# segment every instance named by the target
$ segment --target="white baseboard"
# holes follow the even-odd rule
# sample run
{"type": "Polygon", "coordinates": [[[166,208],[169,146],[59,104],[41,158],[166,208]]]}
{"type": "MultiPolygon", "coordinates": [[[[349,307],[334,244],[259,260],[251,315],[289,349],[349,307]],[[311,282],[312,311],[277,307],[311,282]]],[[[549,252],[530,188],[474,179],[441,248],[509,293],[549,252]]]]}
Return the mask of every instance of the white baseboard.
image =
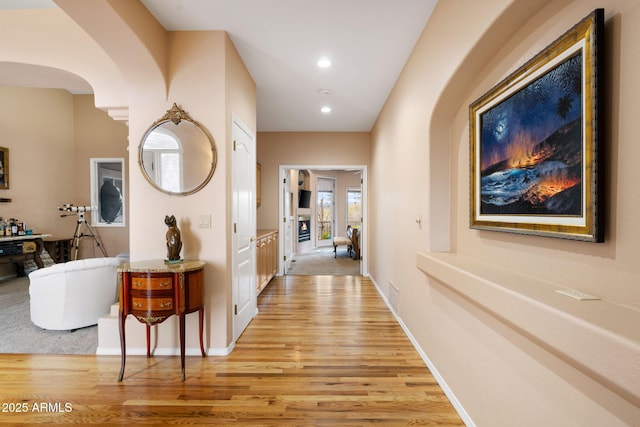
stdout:
{"type": "Polygon", "coordinates": [[[386,296],[373,277],[369,276],[368,277],[374,285],[379,294],[402,328],[412,344],[428,368],[462,420],[467,427],[475,427],[474,423],[469,415],[463,407],[431,361],[413,336],[408,328],[399,316],[394,310],[390,304],[386,296]]]}

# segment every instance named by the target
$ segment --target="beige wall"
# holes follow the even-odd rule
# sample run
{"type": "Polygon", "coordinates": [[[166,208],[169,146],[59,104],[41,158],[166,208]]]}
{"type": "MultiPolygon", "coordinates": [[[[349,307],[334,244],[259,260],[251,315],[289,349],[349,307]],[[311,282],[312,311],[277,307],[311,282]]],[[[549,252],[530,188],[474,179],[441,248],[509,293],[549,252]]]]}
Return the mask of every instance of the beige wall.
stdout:
{"type": "Polygon", "coordinates": [[[73,125],[74,104],[73,97],[69,92],[62,90],[0,87],[0,126],[3,131],[2,146],[9,148],[10,162],[9,166],[10,189],[0,191],[1,197],[11,198],[13,202],[0,204],[0,214],[3,218],[14,217],[25,221],[37,232],[53,234],[57,237],[72,237],[75,223],[61,219],[57,207],[64,203],[73,202],[76,196],[75,173],[75,154],[73,125]]]}
{"type": "MultiPolygon", "coordinates": [[[[206,346],[214,352],[224,353],[232,343],[231,279],[230,230],[228,226],[230,214],[230,133],[232,112],[251,129],[255,130],[255,85],[224,31],[200,32],[169,32],[168,96],[145,88],[133,89],[130,113],[129,153],[131,169],[130,191],[131,207],[130,214],[131,222],[130,235],[132,260],[161,259],[166,257],[164,216],[169,213],[176,216],[183,240],[182,258],[199,259],[207,263],[205,268],[206,346]],[[142,176],[137,167],[137,145],[147,128],[170,108],[174,101],[209,131],[216,145],[217,163],[215,172],[210,182],[199,192],[186,196],[170,196],[153,189],[142,176]],[[199,215],[211,215],[211,228],[197,228],[199,215]]],[[[158,347],[163,348],[177,348],[177,319],[169,318],[160,329],[158,347]]],[[[197,334],[187,334],[187,347],[197,348],[197,334]]],[[[197,316],[187,316],[188,330],[197,330],[197,316]]],[[[133,338],[139,344],[144,338],[144,329],[141,324],[133,338]]]]}
{"type": "MultiPolygon", "coordinates": [[[[90,182],[90,158],[121,158],[125,160],[125,169],[124,173],[125,183],[125,227],[93,227],[94,231],[99,237],[108,255],[113,256],[129,252],[129,239],[128,210],[129,202],[126,187],[129,172],[128,165],[128,129],[124,123],[115,121],[104,112],[94,107],[94,97],[90,95],[74,95],[74,133],[75,147],[74,151],[75,163],[75,185],[76,197],[70,201],[78,205],[91,205],[90,182]]],[[[101,252],[90,238],[85,238],[81,247],[80,258],[103,256],[101,252]]],[[[72,235],[74,226],[70,224],[70,231],[72,235]]],[[[86,219],[91,223],[89,214],[86,219]]],[[[72,221],[78,220],[76,216],[72,221]]]]}
{"type": "Polygon", "coordinates": [[[339,132],[333,133],[311,132],[259,132],[257,138],[258,142],[257,159],[262,166],[262,203],[257,212],[258,229],[277,229],[279,225],[278,216],[279,185],[278,174],[280,165],[357,165],[368,166],[370,159],[370,134],[365,132],[339,132]]]}
{"type": "Polygon", "coordinates": [[[372,170],[370,208],[370,272],[387,297],[397,290],[399,316],[441,378],[476,425],[556,425],[569,426],[632,425],[640,418],[640,397],[635,386],[640,370],[636,351],[619,352],[597,340],[582,342],[572,350],[576,336],[558,337],[559,331],[605,337],[632,350],[640,345],[637,329],[640,306],[640,291],[633,266],[640,230],[633,213],[640,211],[640,201],[631,190],[640,177],[635,162],[639,153],[632,136],[637,134],[638,93],[637,50],[640,33],[640,5],[632,1],[491,1],[439,2],[425,30],[383,110],[372,133],[372,170]],[[605,77],[605,147],[607,189],[605,193],[606,243],[599,244],[472,230],[468,226],[468,105],[597,7],[606,8],[605,77]],[[451,281],[437,280],[416,268],[416,252],[439,258],[434,250],[447,250],[448,274],[435,274],[451,281]],[[571,288],[603,297],[602,301],[591,303],[556,300],[553,288],[571,288]],[[465,276],[477,287],[502,290],[501,299],[486,302],[471,289],[465,289],[465,276]],[[466,270],[465,260],[481,260],[482,269],[466,270]],[[536,330],[535,335],[513,326],[529,322],[536,330]],[[416,223],[415,218],[423,217],[423,228],[416,223]]]}
{"type": "MultiPolygon", "coordinates": [[[[56,238],[72,238],[77,220],[77,215],[61,218],[58,207],[66,203],[81,205],[90,205],[90,189],[89,158],[94,157],[126,157],[127,131],[125,124],[113,121],[105,112],[96,109],[93,105],[93,97],[89,95],[73,95],[64,90],[9,87],[0,87],[0,107],[2,114],[0,126],[3,130],[3,146],[10,149],[10,189],[0,191],[2,197],[11,198],[13,202],[0,204],[0,217],[13,217],[24,221],[37,232],[51,234],[56,238]]],[[[128,230],[124,228],[94,229],[100,237],[110,256],[128,251],[128,230]]],[[[84,258],[102,255],[94,252],[94,244],[83,245],[79,257],[84,258]]]]}

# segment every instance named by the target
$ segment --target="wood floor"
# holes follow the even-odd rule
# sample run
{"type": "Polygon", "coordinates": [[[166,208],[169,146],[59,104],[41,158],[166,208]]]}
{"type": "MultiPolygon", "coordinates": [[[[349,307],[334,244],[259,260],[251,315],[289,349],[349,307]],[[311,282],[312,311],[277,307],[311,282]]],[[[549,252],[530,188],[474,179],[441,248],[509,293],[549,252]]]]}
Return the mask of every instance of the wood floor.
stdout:
{"type": "Polygon", "coordinates": [[[187,357],[186,381],[181,383],[179,357],[128,357],[124,381],[117,383],[120,356],[102,356],[0,355],[0,423],[54,423],[115,425],[148,424],[230,425],[249,426],[355,426],[377,424],[382,426],[415,425],[463,426],[457,414],[369,280],[358,276],[287,276],[274,278],[258,299],[259,313],[239,340],[230,356],[187,357]]]}

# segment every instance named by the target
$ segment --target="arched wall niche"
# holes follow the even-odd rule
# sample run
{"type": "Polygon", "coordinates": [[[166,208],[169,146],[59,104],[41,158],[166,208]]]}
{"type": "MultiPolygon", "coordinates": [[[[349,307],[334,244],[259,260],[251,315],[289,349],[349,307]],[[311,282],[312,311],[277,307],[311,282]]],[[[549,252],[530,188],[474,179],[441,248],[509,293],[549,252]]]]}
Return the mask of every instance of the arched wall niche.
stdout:
{"type": "Polygon", "coordinates": [[[528,1],[514,0],[497,18],[464,58],[443,89],[433,110],[429,131],[429,199],[430,211],[429,234],[429,250],[433,252],[456,252],[456,225],[458,215],[464,215],[468,208],[456,205],[457,196],[455,183],[457,179],[468,179],[468,170],[458,170],[456,153],[458,148],[456,143],[460,138],[461,127],[454,124],[456,114],[464,107],[463,103],[475,86],[477,78],[485,66],[502,50],[508,49],[508,44],[504,41],[510,39],[530,18],[547,4],[550,0],[528,1]]]}

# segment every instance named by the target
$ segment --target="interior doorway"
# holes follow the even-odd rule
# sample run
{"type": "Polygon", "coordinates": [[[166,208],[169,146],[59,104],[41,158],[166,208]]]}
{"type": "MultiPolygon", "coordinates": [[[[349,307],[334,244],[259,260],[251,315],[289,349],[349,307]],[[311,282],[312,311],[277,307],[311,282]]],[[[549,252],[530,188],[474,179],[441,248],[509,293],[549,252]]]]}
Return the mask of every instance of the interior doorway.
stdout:
{"type": "Polygon", "coordinates": [[[280,182],[279,201],[280,227],[279,251],[282,255],[279,260],[278,275],[285,275],[297,255],[318,249],[324,249],[330,251],[332,257],[345,256],[347,246],[338,247],[336,254],[333,249],[333,236],[347,236],[347,225],[358,229],[359,259],[355,259],[354,252],[348,253],[354,261],[358,261],[359,274],[368,276],[367,251],[367,165],[279,165],[280,182]],[[327,205],[331,206],[331,216],[324,209],[327,205]],[[327,194],[332,186],[332,195],[327,194]]]}

